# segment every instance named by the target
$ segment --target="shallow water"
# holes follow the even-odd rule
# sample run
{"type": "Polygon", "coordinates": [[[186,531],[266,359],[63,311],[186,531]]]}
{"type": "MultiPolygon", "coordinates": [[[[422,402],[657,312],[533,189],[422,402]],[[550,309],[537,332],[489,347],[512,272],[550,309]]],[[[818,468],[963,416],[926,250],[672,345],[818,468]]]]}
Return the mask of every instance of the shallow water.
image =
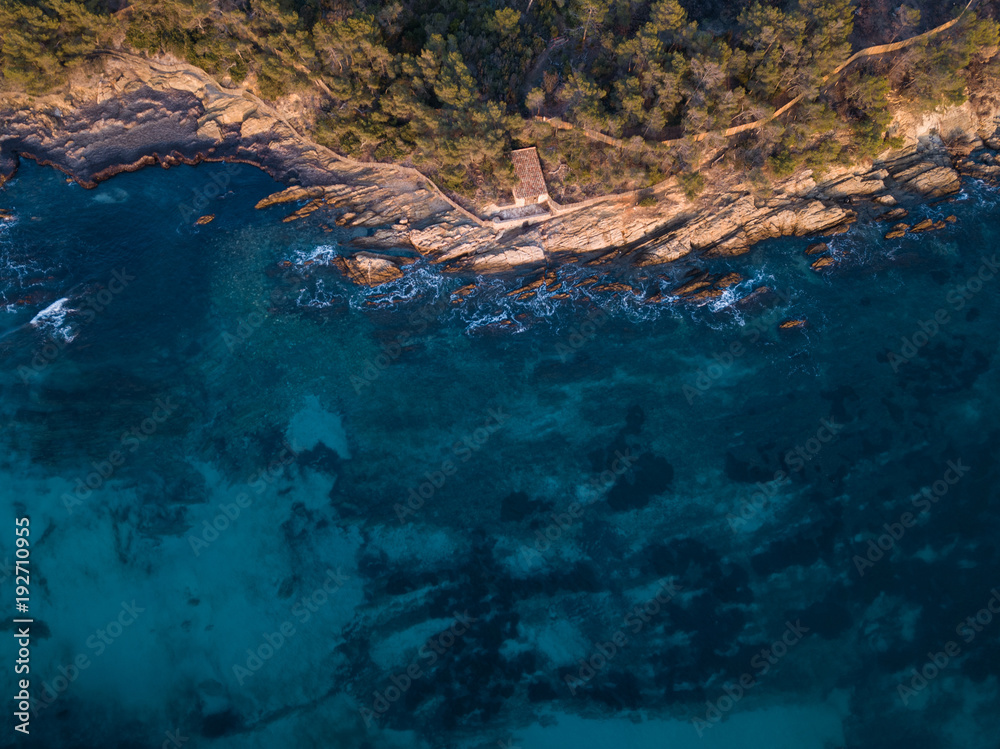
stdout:
{"type": "MultiPolygon", "coordinates": [[[[999,584],[997,480],[998,195],[971,182],[959,200],[920,210],[910,218],[958,216],[948,230],[886,242],[883,225],[857,227],[829,243],[842,262],[826,276],[810,270],[801,239],[764,242],[746,256],[709,263],[748,279],[708,307],[576,290],[570,300],[507,297],[514,284],[488,280],[462,305],[450,297],[464,280],[443,278],[419,262],[387,290],[354,289],[323,263],[350,237],[323,220],[282,224],[287,206],[255,212],[253,204],[279,187],[252,167],[208,165],[124,174],[90,192],[27,163],[0,196],[17,220],[0,229],[0,411],[3,415],[0,560],[14,560],[14,517],[30,515],[33,715],[29,740],[5,728],[2,740],[48,747],[505,746],[997,747],[1000,626],[988,607],[999,584]],[[774,290],[768,302],[730,306],[763,284],[774,290]],[[789,318],[809,321],[804,329],[777,330],[789,318]],[[217,216],[209,225],[193,227],[192,214],[217,216]]],[[[650,291],[660,282],[646,272],[610,270],[650,291]]],[[[5,565],[0,588],[13,611],[14,578],[5,565]]]]}

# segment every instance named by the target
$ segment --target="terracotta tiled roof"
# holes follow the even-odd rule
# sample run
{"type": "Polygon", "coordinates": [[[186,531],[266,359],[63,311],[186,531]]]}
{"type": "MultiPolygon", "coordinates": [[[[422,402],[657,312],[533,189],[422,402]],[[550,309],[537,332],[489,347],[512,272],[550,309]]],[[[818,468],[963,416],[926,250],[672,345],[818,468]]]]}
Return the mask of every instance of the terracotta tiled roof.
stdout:
{"type": "Polygon", "coordinates": [[[534,200],[543,195],[548,195],[536,149],[532,147],[512,151],[511,158],[520,184],[514,188],[514,198],[523,198],[529,200],[534,200]]]}

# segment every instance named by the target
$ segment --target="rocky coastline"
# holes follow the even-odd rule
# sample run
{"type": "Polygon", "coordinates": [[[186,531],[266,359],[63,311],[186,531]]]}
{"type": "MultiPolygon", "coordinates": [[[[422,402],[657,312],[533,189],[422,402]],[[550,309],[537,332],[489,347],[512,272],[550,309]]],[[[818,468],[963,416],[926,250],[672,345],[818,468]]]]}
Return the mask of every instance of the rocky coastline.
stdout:
{"type": "MultiPolygon", "coordinates": [[[[992,180],[1000,176],[1000,93],[976,90],[964,105],[921,115],[899,111],[892,129],[906,140],[904,149],[883,154],[874,164],[829,170],[819,178],[806,169],[763,190],[739,174],[708,168],[708,190],[691,201],[674,178],[639,193],[612,196],[561,207],[544,221],[493,223],[460,206],[413,168],[348,160],[302,136],[276,109],[243,90],[226,88],[196,67],[110,51],[101,53],[103,74],[47,96],[0,95],[0,181],[11,178],[21,157],[54,167],[87,188],[119,173],[157,164],[165,166],[213,161],[248,163],[263,169],[287,188],[259,202],[258,208],[287,203],[290,221],[321,211],[339,225],[363,229],[337,265],[352,282],[372,286],[400,277],[403,267],[421,256],[444,272],[469,277],[497,274],[525,277],[537,289],[552,269],[570,263],[651,268],[686,258],[743,254],[761,240],[782,236],[821,237],[841,233],[856,221],[890,220],[889,237],[943,227],[906,224],[907,209],[929,200],[944,199],[960,191],[963,176],[992,180]]],[[[677,295],[683,297],[721,290],[713,280],[688,279],[677,295]]],[[[830,266],[829,257],[814,250],[816,271],[830,266]]]]}

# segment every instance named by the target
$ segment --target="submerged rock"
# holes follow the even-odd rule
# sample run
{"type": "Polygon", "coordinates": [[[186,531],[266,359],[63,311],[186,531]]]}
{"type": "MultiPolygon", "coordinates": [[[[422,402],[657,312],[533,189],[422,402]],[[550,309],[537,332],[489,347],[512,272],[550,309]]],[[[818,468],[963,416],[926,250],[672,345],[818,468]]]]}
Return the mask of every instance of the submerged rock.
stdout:
{"type": "Polygon", "coordinates": [[[517,491],[509,494],[502,499],[501,503],[500,520],[503,522],[520,522],[529,516],[534,511],[534,504],[528,494],[521,491],[517,491]]]}
{"type": "Polygon", "coordinates": [[[549,290],[555,290],[561,287],[561,283],[556,282],[555,272],[549,272],[540,277],[505,294],[509,297],[514,296],[522,300],[534,295],[543,285],[549,290]]]}
{"type": "Polygon", "coordinates": [[[612,283],[597,284],[592,287],[594,291],[603,292],[627,292],[633,295],[639,295],[636,289],[630,285],[622,282],[610,282],[612,283]]]}
{"type": "Polygon", "coordinates": [[[898,221],[908,217],[909,213],[906,209],[900,208],[896,208],[879,216],[877,220],[884,221],[898,221]]]}
{"type": "Polygon", "coordinates": [[[773,301],[777,296],[773,290],[766,286],[762,286],[755,289],[749,294],[733,303],[731,306],[742,311],[757,309],[773,301]]]}
{"type": "Polygon", "coordinates": [[[944,221],[935,221],[931,219],[925,219],[912,227],[911,233],[920,233],[935,230],[939,230],[947,227],[944,221]]]}
{"type": "Polygon", "coordinates": [[[287,216],[282,221],[286,223],[303,218],[315,212],[325,204],[320,199],[315,199],[310,201],[304,206],[293,213],[287,216]]]}
{"type": "Polygon", "coordinates": [[[474,282],[463,286],[453,291],[451,294],[452,299],[458,301],[463,299],[478,287],[474,282]]]}
{"type": "Polygon", "coordinates": [[[629,471],[617,479],[607,495],[607,504],[613,512],[617,512],[640,509],[648,505],[655,496],[663,493],[670,488],[674,477],[674,468],[664,457],[650,453],[646,453],[640,456],[629,471]]]}
{"type": "Polygon", "coordinates": [[[805,251],[805,255],[810,256],[822,254],[829,250],[829,245],[826,243],[816,243],[808,246],[805,251]]]}
{"type": "Polygon", "coordinates": [[[715,288],[711,288],[686,297],[685,301],[693,304],[700,305],[706,304],[712,300],[721,297],[724,291],[715,288]]]}
{"type": "Polygon", "coordinates": [[[711,282],[707,279],[707,274],[704,275],[695,280],[681,286],[673,290],[673,295],[681,297],[688,296],[706,288],[711,286],[711,282]]]}

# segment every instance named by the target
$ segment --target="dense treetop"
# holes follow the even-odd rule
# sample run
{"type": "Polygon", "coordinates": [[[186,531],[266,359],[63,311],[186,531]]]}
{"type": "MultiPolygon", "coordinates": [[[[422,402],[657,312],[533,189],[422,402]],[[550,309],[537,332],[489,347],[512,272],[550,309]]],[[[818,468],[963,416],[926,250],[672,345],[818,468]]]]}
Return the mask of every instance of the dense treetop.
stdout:
{"type": "Polygon", "coordinates": [[[762,179],[786,174],[804,164],[820,169],[832,162],[870,157],[891,145],[889,102],[922,108],[963,101],[970,76],[989,75],[999,36],[992,2],[984,2],[947,34],[894,55],[862,61],[823,87],[820,80],[859,48],[907,38],[955,17],[966,3],[935,0],[677,0],[397,0],[389,2],[358,0],[87,0],[81,3],[63,0],[0,1],[1,87],[38,94],[58,86],[98,48],[123,48],[150,54],[168,53],[205,69],[229,85],[245,85],[272,102],[295,93],[316,138],[339,152],[362,159],[411,163],[457,194],[493,197],[513,181],[506,154],[512,147],[537,144],[554,194],[568,200],[594,193],[647,185],[678,172],[695,193],[700,182],[693,172],[703,154],[725,142],[718,137],[666,146],[658,142],[757,120],[801,93],[804,101],[778,121],[729,141],[726,159],[762,179]],[[578,130],[558,132],[535,116],[555,117],[627,141],[624,151],[584,138],[578,130]]]}

